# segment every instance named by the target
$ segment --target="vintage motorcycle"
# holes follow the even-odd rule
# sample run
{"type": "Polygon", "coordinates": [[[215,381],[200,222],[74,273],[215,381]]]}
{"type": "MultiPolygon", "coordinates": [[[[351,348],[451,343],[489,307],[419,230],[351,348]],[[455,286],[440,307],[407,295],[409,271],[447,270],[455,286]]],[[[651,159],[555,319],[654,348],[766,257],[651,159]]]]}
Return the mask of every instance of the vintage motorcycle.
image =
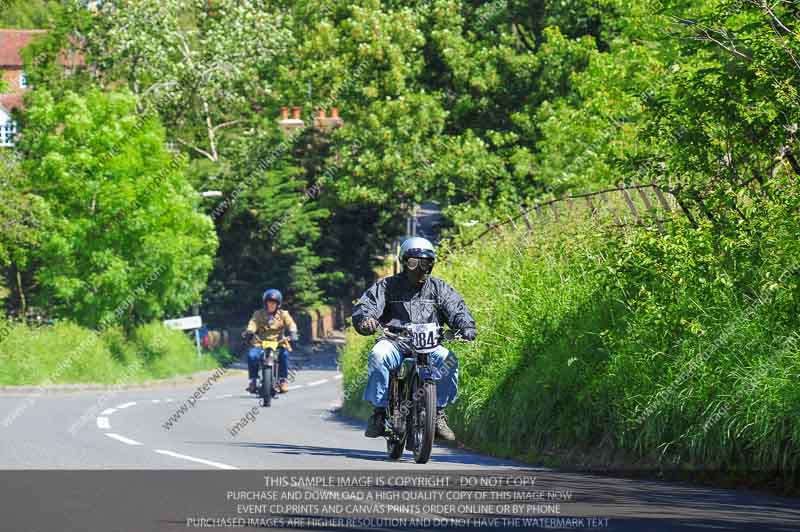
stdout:
{"type": "Polygon", "coordinates": [[[450,331],[445,332],[444,327],[435,323],[413,324],[392,320],[381,328],[384,337],[397,342],[405,353],[402,363],[398,368],[390,372],[386,425],[387,451],[389,457],[395,461],[402,456],[405,447],[412,451],[416,463],[426,463],[430,458],[435,434],[437,409],[436,382],[433,377],[434,368],[430,365],[429,354],[438,348],[443,340],[455,340],[459,338],[450,331]]]}
{"type": "Polygon", "coordinates": [[[277,386],[279,371],[278,348],[283,345],[290,352],[292,351],[289,338],[284,336],[278,339],[268,340],[264,340],[258,339],[259,344],[263,351],[260,362],[259,382],[257,384],[257,392],[264,407],[271,407],[272,399],[278,397],[279,391],[277,386]]]}

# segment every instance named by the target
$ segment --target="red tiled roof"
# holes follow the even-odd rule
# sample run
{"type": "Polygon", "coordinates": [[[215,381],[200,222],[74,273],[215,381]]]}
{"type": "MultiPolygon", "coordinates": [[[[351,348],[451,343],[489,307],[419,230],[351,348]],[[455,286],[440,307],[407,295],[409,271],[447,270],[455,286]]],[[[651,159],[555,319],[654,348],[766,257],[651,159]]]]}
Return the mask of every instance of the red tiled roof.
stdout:
{"type": "MultiPolygon", "coordinates": [[[[0,68],[7,67],[22,68],[23,62],[21,55],[22,49],[30,43],[36,37],[45,34],[46,30],[35,29],[27,30],[0,29],[0,68]]],[[[64,52],[63,50],[58,59],[58,63],[64,66],[85,66],[84,56],[78,52],[72,51],[64,52]]],[[[77,45],[74,39],[70,38],[73,45],[77,45]]]]}
{"type": "Polygon", "coordinates": [[[45,34],[47,30],[20,30],[0,29],[0,67],[22,67],[23,63],[20,53],[22,49],[30,43],[35,36],[45,34]]]}
{"type": "Polygon", "coordinates": [[[6,111],[10,111],[15,108],[19,108],[24,109],[23,94],[0,94],[0,104],[6,111]]]}

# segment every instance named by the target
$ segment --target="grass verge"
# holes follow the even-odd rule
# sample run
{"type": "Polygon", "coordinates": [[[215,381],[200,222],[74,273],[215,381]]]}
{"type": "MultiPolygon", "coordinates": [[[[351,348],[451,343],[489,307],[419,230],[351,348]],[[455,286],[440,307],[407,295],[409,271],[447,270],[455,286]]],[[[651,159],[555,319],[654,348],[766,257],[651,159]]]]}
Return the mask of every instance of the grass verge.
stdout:
{"type": "MultiPolygon", "coordinates": [[[[653,229],[609,233],[585,223],[539,225],[532,235],[509,230],[449,256],[434,271],[463,294],[479,325],[479,338],[473,345],[452,345],[460,360],[459,400],[447,410],[460,440],[471,448],[499,456],[540,463],[635,475],[642,470],[697,480],[722,479],[737,485],[765,485],[783,492],[797,492],[800,455],[800,426],[795,415],[800,409],[800,350],[798,346],[798,267],[800,253],[791,236],[795,221],[783,215],[768,221],[774,238],[754,243],[741,232],[722,236],[711,227],[690,228],[682,220],[668,226],[666,236],[653,229]]],[[[370,410],[360,398],[366,378],[366,355],[375,339],[350,335],[341,357],[345,390],[344,413],[361,417],[370,410]]]]}
{"type": "Polygon", "coordinates": [[[76,383],[134,383],[189,374],[229,363],[233,357],[227,350],[220,350],[198,357],[194,341],[183,332],[170,329],[157,322],[139,326],[128,336],[119,328],[110,328],[100,332],[87,329],[69,322],[62,322],[46,327],[30,327],[24,324],[4,322],[4,334],[0,339],[0,385],[38,385],[76,383]]]}

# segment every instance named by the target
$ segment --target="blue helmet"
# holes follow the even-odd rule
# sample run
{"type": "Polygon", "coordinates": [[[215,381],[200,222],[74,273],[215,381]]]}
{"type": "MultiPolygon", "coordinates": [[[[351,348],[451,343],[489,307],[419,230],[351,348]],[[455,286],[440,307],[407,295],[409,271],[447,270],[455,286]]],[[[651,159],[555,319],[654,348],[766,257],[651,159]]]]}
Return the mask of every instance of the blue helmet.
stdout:
{"type": "Polygon", "coordinates": [[[282,303],[283,297],[280,291],[273,288],[271,288],[266,290],[263,294],[262,298],[262,302],[265,303],[269,300],[272,300],[277,302],[278,307],[280,307],[282,303]]]}

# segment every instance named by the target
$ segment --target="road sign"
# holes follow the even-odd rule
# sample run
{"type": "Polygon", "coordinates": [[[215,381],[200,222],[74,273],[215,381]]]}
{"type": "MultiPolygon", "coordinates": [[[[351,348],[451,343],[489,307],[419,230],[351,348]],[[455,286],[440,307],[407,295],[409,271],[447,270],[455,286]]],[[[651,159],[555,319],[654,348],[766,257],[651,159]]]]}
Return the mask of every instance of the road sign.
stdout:
{"type": "Polygon", "coordinates": [[[174,329],[185,330],[198,329],[202,327],[202,321],[201,316],[191,316],[183,318],[168,320],[166,320],[162,323],[166,326],[174,329]]]}

